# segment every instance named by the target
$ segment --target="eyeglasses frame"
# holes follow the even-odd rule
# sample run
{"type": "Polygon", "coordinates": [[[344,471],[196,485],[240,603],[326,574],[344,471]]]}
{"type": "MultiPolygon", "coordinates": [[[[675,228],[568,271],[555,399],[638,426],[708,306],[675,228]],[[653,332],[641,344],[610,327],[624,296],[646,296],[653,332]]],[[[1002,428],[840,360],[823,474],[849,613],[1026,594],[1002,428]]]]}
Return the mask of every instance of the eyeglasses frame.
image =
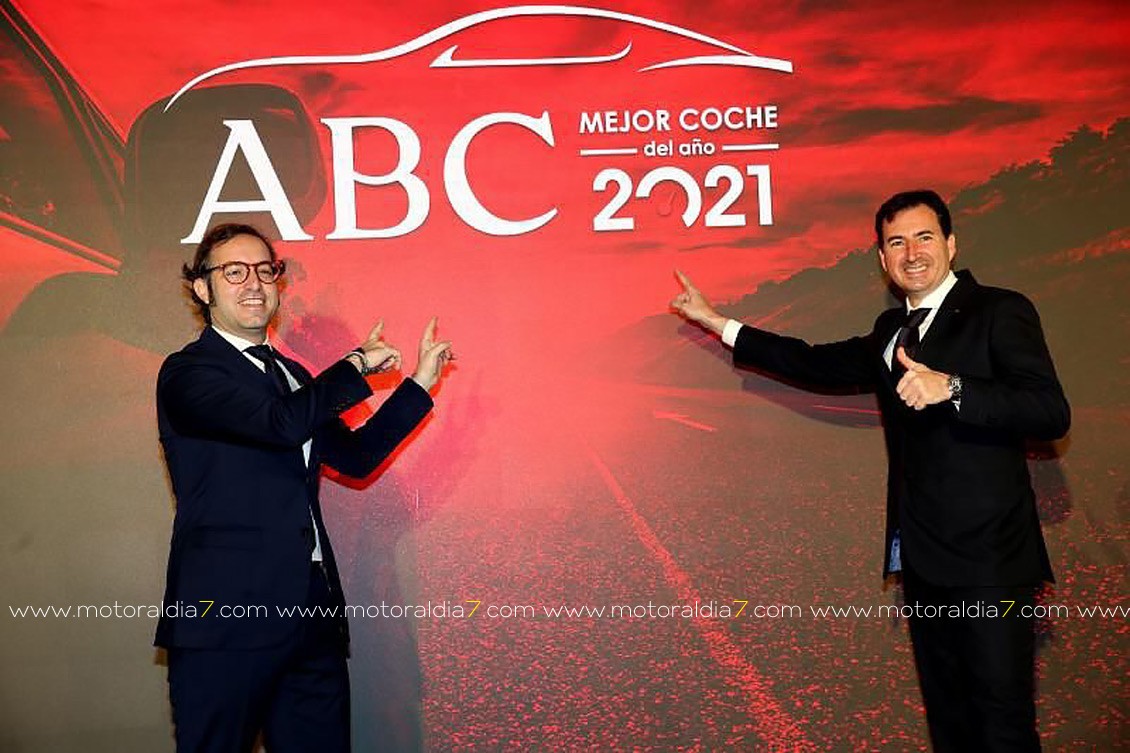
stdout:
{"type": "Polygon", "coordinates": [[[249,278],[253,267],[257,278],[261,284],[276,284],[286,271],[286,262],[280,259],[272,261],[265,261],[252,264],[241,261],[232,261],[202,269],[201,277],[219,269],[223,278],[228,284],[237,285],[244,284],[249,278]],[[238,282],[228,279],[226,270],[233,267],[242,268],[243,276],[238,282]],[[270,279],[265,279],[260,271],[265,264],[273,275],[270,279]]]}

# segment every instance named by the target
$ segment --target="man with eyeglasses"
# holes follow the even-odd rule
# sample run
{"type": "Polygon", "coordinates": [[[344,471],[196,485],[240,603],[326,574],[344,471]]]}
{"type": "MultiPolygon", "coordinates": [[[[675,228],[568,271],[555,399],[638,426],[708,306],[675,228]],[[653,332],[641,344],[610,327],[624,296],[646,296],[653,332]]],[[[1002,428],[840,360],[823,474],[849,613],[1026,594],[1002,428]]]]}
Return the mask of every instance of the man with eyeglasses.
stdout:
{"type": "Polygon", "coordinates": [[[250,225],[227,224],[214,227],[203,239],[183,274],[206,325],[198,339],[165,359],[157,381],[157,411],[160,437],[176,501],[163,611],[155,643],[167,649],[169,686],[178,751],[249,752],[260,732],[270,753],[349,751],[348,630],[340,579],[317,499],[321,465],[353,478],[370,475],[423,419],[433,405],[430,393],[451,355],[450,342],[435,340],[436,319],[431,320],[420,343],[418,366],[363,426],[351,431],[338,416],[372,394],[364,375],[399,368],[401,353],[383,340],[380,322],[365,343],[316,376],[269,346],[268,327],[280,305],[279,282],[285,268],[267,237],[250,225]]]}
{"type": "Polygon", "coordinates": [[[915,610],[908,623],[933,749],[940,752],[1039,751],[1034,698],[1034,623],[1031,610],[1037,585],[1053,579],[1026,463],[1025,439],[1057,439],[1067,433],[1071,413],[1047,348],[1035,307],[1019,292],[979,285],[967,270],[951,271],[957,248],[948,207],[934,190],[898,192],[880,206],[874,219],[879,264],[906,302],[879,315],[870,334],[815,346],[721,316],[686,276],[676,273],[683,288],[671,303],[677,313],[720,337],[733,351],[734,362],[818,388],[853,388],[877,393],[888,453],[887,531],[884,548],[883,576],[901,572],[907,606],[915,610]],[[992,605],[999,614],[972,614],[965,605],[992,605]]]}

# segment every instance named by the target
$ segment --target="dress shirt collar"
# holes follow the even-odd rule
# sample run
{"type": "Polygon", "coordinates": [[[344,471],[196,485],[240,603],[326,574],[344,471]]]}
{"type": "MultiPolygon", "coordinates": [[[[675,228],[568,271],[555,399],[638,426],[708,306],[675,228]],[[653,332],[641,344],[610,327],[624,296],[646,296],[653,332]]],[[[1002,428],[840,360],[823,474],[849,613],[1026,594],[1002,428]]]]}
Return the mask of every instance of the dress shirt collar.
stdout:
{"type": "MultiPolygon", "coordinates": [[[[254,346],[258,344],[236,335],[228,332],[214,325],[210,325],[214,331],[238,350],[242,353],[245,353],[247,348],[254,346]]],[[[270,346],[269,338],[262,343],[270,346]]]]}

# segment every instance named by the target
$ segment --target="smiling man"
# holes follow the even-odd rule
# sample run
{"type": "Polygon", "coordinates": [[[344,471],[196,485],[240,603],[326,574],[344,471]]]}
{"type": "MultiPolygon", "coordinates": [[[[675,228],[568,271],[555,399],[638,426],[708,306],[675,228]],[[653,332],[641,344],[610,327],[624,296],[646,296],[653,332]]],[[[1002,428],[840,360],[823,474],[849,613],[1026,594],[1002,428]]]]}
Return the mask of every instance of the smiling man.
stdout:
{"type": "Polygon", "coordinates": [[[934,191],[912,191],[893,195],[875,214],[875,228],[880,265],[905,298],[906,305],[880,313],[870,334],[819,346],[758,329],[721,316],[683,273],[676,273],[684,289],[671,303],[679,314],[720,336],[733,350],[735,362],[814,387],[859,389],[877,392],[888,453],[887,525],[883,574],[902,573],[907,605],[915,610],[908,623],[933,746],[937,751],[1039,751],[1034,700],[1034,624],[1030,613],[1036,587],[1052,577],[1026,464],[1025,439],[1057,439],[1067,432],[1071,413],[1052,364],[1035,308],[1019,293],[979,285],[968,272],[951,271],[957,248],[948,207],[934,191]],[[972,604],[993,605],[998,616],[965,616],[972,604]]]}
{"type": "Polygon", "coordinates": [[[167,649],[169,685],[178,751],[250,752],[260,732],[270,753],[345,752],[350,748],[349,683],[346,662],[348,635],[340,578],[319,505],[319,474],[323,464],[356,479],[370,475],[420,422],[433,406],[430,394],[450,354],[450,342],[436,342],[434,318],[421,339],[417,371],[402,382],[364,426],[351,431],[338,416],[373,393],[363,375],[399,367],[400,353],[382,339],[379,323],[366,342],[315,377],[270,346],[267,329],[280,307],[279,284],[286,268],[263,233],[248,225],[226,224],[208,231],[183,273],[206,325],[198,339],[164,361],[157,382],[157,411],[160,437],[176,502],[162,618],[157,627],[156,644],[167,649]]]}
{"type": "Polygon", "coordinates": [[[259,237],[247,234],[236,234],[225,242],[213,247],[206,261],[208,265],[198,274],[192,274],[191,284],[195,298],[205,304],[212,326],[222,331],[259,344],[265,341],[267,326],[278,310],[280,299],[277,281],[285,266],[275,258],[270,247],[259,237]],[[216,277],[230,284],[215,284],[212,272],[221,273],[216,277]],[[254,274],[248,274],[248,267],[254,268],[254,274]]]}

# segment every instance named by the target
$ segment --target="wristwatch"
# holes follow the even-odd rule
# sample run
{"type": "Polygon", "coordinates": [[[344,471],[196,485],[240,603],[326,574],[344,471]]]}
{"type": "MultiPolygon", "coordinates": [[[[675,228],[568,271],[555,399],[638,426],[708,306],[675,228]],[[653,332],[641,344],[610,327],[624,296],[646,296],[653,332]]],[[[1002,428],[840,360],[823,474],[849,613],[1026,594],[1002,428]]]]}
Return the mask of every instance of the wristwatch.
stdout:
{"type": "Polygon", "coordinates": [[[950,400],[955,401],[961,401],[963,389],[963,382],[961,376],[954,374],[950,374],[947,379],[947,386],[951,394],[950,400]]]}
{"type": "Polygon", "coordinates": [[[363,352],[359,349],[356,349],[346,354],[344,359],[355,365],[361,374],[365,376],[367,369],[367,361],[363,352]]]}

